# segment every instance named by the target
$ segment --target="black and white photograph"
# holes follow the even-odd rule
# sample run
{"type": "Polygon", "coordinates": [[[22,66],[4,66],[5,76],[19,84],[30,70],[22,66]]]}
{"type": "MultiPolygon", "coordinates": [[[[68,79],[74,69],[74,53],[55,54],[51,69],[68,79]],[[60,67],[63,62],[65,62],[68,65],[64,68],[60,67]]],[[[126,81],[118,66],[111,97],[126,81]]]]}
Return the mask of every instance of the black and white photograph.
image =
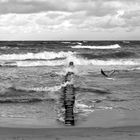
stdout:
{"type": "Polygon", "coordinates": [[[0,0],[0,140],[140,140],[140,0],[0,0]]]}

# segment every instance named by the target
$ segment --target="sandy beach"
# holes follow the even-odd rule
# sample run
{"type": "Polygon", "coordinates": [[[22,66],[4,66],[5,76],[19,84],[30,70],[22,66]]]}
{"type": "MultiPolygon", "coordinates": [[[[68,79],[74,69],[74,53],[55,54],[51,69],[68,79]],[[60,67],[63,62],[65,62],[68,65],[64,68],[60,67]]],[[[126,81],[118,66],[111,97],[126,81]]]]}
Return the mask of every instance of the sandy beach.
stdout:
{"type": "Polygon", "coordinates": [[[113,110],[99,110],[101,111],[96,111],[91,114],[88,118],[88,120],[87,120],[82,123],[81,122],[75,126],[67,126],[59,125],[55,122],[48,120],[49,123],[44,122],[44,120],[38,120],[32,119],[14,118],[10,119],[8,118],[4,118],[0,120],[0,140],[94,140],[133,140],[139,140],[140,138],[140,112],[132,111],[126,111],[122,112],[113,110]]]}

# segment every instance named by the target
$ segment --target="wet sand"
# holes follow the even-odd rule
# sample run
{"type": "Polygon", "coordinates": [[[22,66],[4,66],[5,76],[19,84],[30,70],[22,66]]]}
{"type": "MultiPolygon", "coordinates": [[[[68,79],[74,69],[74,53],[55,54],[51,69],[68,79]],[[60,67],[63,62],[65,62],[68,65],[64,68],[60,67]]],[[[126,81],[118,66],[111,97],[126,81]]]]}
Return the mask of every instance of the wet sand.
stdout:
{"type": "Polygon", "coordinates": [[[133,140],[139,140],[140,138],[140,126],[124,126],[126,127],[122,127],[104,128],[58,128],[35,128],[37,129],[29,128],[0,128],[0,139],[3,140],[94,140],[133,140]]]}
{"type": "Polygon", "coordinates": [[[133,140],[139,140],[140,138],[140,112],[136,111],[128,111],[108,110],[100,110],[94,112],[90,115],[88,116],[87,120],[82,122],[78,122],[76,126],[68,126],[58,125],[58,123],[52,120],[48,120],[48,124],[46,120],[42,120],[19,118],[11,118],[13,119],[6,118],[0,119],[0,140],[94,140],[133,140]]]}

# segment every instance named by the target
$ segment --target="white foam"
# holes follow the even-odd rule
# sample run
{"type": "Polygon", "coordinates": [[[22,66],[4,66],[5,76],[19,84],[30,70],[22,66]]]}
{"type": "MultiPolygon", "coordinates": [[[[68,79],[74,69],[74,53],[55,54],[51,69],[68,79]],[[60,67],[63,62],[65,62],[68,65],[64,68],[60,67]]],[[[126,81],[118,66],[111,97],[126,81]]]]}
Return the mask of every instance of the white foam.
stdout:
{"type": "Polygon", "coordinates": [[[0,47],[0,49],[6,50],[11,48],[7,46],[2,46],[4,47],[0,47]]]}
{"type": "MultiPolygon", "coordinates": [[[[15,60],[11,63],[6,63],[6,64],[2,62],[1,61],[1,65],[6,66],[10,66],[8,67],[13,66],[25,67],[38,66],[61,66],[59,65],[67,66],[67,63],[68,65],[70,61],[74,62],[74,65],[102,65],[100,66],[104,65],[106,66],[111,65],[115,66],[116,65],[140,65],[140,59],[112,59],[104,60],[94,59],[90,59],[90,60],[85,58],[79,57],[70,52],[68,53],[64,53],[66,58],[67,59],[55,60],[31,60],[33,61],[28,60],[24,61],[20,60],[15,61],[15,60]]],[[[59,55],[58,53],[57,57],[60,55],[62,58],[62,54],[60,53],[59,55]]]]}
{"type": "MultiPolygon", "coordinates": [[[[87,65],[105,66],[114,65],[112,66],[119,65],[140,65],[140,62],[139,62],[132,60],[107,60],[106,61],[102,60],[89,60],[81,59],[75,58],[77,59],[71,59],[71,61],[73,61],[75,65],[84,65],[89,66],[87,65]]],[[[59,66],[61,65],[66,66],[67,62],[66,60],[57,60],[53,61],[17,61],[14,65],[15,66],[22,67],[26,67],[41,66],[59,66]]],[[[8,65],[4,65],[2,66],[6,66],[10,67],[10,64],[8,65]]],[[[11,66],[13,66],[13,65],[12,63],[11,66]]],[[[138,67],[137,69],[139,69],[138,67]]]]}
{"type": "Polygon", "coordinates": [[[122,48],[117,44],[113,45],[105,46],[84,46],[78,45],[70,47],[72,48],[79,49],[79,48],[86,49],[86,48],[89,49],[113,49],[122,48]]]}
{"type": "Polygon", "coordinates": [[[77,42],[78,45],[82,45],[82,43],[81,42],[77,42]]]}
{"type": "Polygon", "coordinates": [[[26,67],[39,66],[56,66],[65,65],[65,60],[56,60],[52,61],[18,61],[16,62],[17,66],[22,67],[26,67]]]}
{"type": "Polygon", "coordinates": [[[20,54],[8,54],[0,55],[0,60],[19,60],[34,59],[47,59],[45,60],[59,58],[67,57],[75,53],[71,52],[62,52],[64,51],[58,52],[50,52],[44,51],[46,52],[34,53],[20,54]]]}
{"type": "Polygon", "coordinates": [[[140,60],[138,59],[116,59],[104,60],[92,59],[90,60],[82,58],[79,57],[79,58],[75,56],[69,56],[67,59],[68,62],[73,61],[75,65],[140,65],[140,60]]]}
{"type": "MultiPolygon", "coordinates": [[[[77,58],[73,59],[69,59],[74,62],[75,65],[84,65],[88,66],[89,65],[105,66],[114,65],[112,66],[119,65],[140,65],[140,62],[137,61],[124,59],[123,61],[123,59],[119,60],[105,60],[107,61],[101,60],[92,60],[80,59],[77,58]]],[[[16,64],[18,67],[24,67],[39,66],[58,66],[62,65],[66,66],[66,64],[70,61],[66,60],[56,60],[52,61],[17,61],[16,64]]],[[[10,66],[10,65],[11,64],[7,65],[10,66]]],[[[12,64],[11,66],[13,66],[12,64]]]]}
{"type": "Polygon", "coordinates": [[[136,67],[134,68],[128,69],[133,71],[134,70],[140,70],[140,67],[136,67]]]}
{"type": "Polygon", "coordinates": [[[57,91],[61,89],[61,86],[56,86],[52,87],[36,87],[28,89],[25,90],[32,91],[38,91],[36,92],[45,91],[49,91],[53,92],[57,91]]]}

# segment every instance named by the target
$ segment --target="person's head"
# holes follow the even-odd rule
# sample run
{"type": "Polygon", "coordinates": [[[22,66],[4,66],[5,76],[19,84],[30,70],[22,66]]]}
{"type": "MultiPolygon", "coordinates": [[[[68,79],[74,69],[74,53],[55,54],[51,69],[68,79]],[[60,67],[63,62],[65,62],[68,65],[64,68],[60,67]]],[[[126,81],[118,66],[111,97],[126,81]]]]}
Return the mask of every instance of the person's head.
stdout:
{"type": "Polygon", "coordinates": [[[74,63],[71,61],[70,63],[69,61],[69,66],[72,67],[74,67],[74,63]]]}

